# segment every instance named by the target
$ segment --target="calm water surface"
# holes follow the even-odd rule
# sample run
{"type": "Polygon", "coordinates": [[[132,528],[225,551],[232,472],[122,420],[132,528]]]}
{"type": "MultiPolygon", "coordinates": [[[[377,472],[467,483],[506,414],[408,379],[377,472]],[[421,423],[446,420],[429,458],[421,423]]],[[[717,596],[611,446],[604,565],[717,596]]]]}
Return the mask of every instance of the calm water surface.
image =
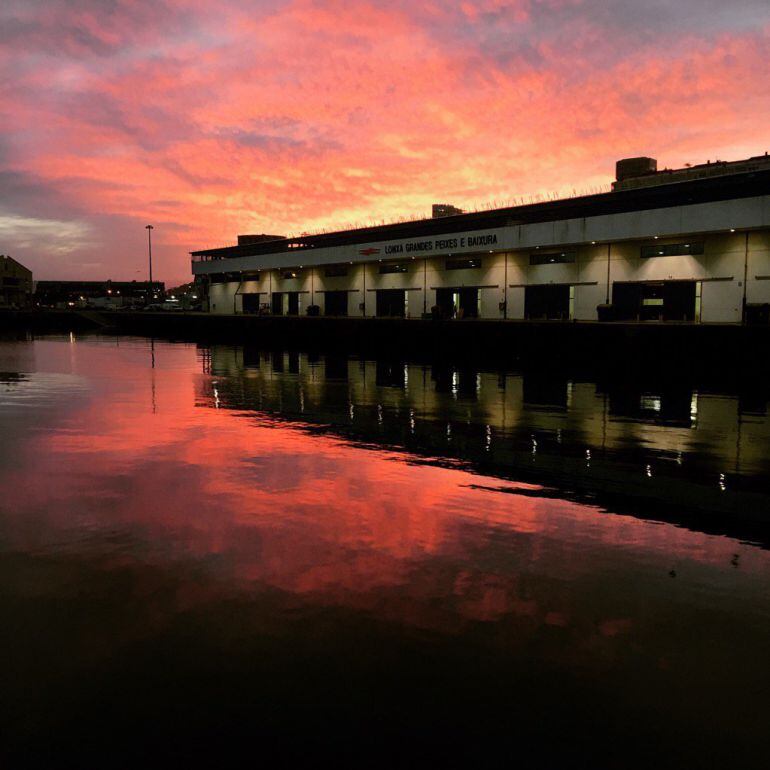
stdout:
{"type": "Polygon", "coordinates": [[[766,767],[770,708],[770,419],[762,386],[721,393],[679,383],[586,382],[555,375],[491,372],[143,340],[69,337],[0,342],[0,666],[3,766],[171,766],[247,756],[249,764],[311,766],[331,757],[339,764],[401,766],[766,767]]]}

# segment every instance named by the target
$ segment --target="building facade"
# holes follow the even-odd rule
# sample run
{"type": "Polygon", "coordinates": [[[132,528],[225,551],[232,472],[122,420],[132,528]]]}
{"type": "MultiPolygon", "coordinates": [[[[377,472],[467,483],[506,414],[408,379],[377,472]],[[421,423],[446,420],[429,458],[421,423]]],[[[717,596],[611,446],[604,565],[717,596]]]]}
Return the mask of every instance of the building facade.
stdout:
{"type": "Polygon", "coordinates": [[[0,307],[25,307],[30,303],[33,287],[33,272],[11,257],[6,255],[0,255],[0,307]]]}
{"type": "Polygon", "coordinates": [[[248,236],[236,246],[192,252],[192,272],[208,299],[209,312],[423,318],[669,321],[713,323],[736,323],[765,315],[770,304],[770,158],[763,156],[716,167],[658,171],[652,158],[619,162],[623,173],[612,192],[478,213],[446,215],[413,222],[293,238],[248,236]]]}

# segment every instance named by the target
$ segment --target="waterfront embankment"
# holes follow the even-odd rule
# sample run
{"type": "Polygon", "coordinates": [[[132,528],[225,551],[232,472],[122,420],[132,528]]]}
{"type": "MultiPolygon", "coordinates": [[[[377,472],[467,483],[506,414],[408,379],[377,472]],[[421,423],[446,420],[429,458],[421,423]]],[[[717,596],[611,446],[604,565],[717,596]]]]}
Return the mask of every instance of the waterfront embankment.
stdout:
{"type": "Polygon", "coordinates": [[[625,365],[708,371],[732,369],[764,370],[770,350],[770,327],[732,324],[618,323],[481,320],[433,321],[412,319],[234,315],[216,315],[203,313],[64,311],[26,312],[0,312],[0,329],[42,332],[93,330],[174,339],[231,341],[287,349],[296,348],[351,353],[395,355],[416,359],[439,358],[462,360],[604,366],[625,365]]]}

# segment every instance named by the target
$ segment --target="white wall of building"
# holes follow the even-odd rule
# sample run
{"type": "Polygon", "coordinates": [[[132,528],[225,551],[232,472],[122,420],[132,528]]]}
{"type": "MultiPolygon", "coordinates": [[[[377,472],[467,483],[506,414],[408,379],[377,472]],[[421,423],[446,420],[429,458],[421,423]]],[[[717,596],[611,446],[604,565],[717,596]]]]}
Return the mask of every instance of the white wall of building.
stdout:
{"type": "Polygon", "coordinates": [[[240,302],[236,303],[235,295],[239,285],[238,282],[230,282],[226,283],[214,283],[210,286],[209,295],[209,306],[210,312],[218,314],[228,314],[241,312],[240,302]]]}
{"type": "MultiPolygon", "coordinates": [[[[260,304],[269,303],[273,292],[299,292],[299,313],[303,316],[313,303],[325,314],[325,291],[347,291],[348,316],[376,315],[376,292],[380,289],[404,289],[408,297],[408,318],[419,318],[436,304],[436,288],[478,287],[480,317],[490,319],[504,318],[500,303],[507,299],[507,319],[524,319],[526,285],[563,284],[574,286],[573,319],[597,320],[597,307],[607,299],[609,267],[610,299],[614,282],[688,280],[698,282],[702,323],[741,321],[744,293],[748,303],[770,303],[770,197],[592,218],[584,220],[509,227],[493,232],[499,243],[515,241],[519,248],[459,252],[482,260],[481,268],[446,270],[447,253],[424,256],[368,257],[366,263],[358,253],[363,245],[252,257],[226,260],[226,268],[232,275],[238,264],[252,273],[245,272],[242,280],[210,285],[210,312],[227,314],[243,312],[242,294],[261,293],[260,304]],[[641,257],[642,246],[675,244],[687,242],[704,242],[703,255],[641,257]],[[530,265],[530,255],[560,249],[576,251],[576,262],[530,265]],[[406,263],[408,272],[381,274],[380,267],[390,261],[406,263]],[[324,264],[347,264],[347,276],[326,276],[324,264]],[[297,277],[287,278],[285,262],[300,258],[309,264],[290,267],[297,277]],[[589,236],[620,234],[624,239],[591,243],[589,236]],[[737,224],[736,231],[713,232],[713,227],[737,224]],[[764,225],[762,230],[740,231],[741,224],[764,225]],[[661,235],[629,238],[629,233],[657,233],[661,235]],[[664,234],[668,231],[692,233],[688,235],[664,234]],[[533,245],[520,248],[525,241],[533,245]]],[[[196,275],[223,271],[222,262],[195,263],[196,275]]]]}

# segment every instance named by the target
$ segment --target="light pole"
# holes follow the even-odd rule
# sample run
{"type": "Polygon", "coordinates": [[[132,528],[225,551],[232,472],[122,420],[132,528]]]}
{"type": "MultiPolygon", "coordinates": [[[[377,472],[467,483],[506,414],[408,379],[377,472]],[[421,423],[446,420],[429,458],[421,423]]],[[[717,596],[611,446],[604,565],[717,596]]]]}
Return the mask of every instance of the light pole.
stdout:
{"type": "Polygon", "coordinates": [[[149,267],[149,284],[148,299],[153,290],[152,283],[153,283],[152,270],[152,258],[151,237],[151,233],[153,229],[153,225],[149,224],[146,227],[148,234],[148,245],[149,267]]]}

